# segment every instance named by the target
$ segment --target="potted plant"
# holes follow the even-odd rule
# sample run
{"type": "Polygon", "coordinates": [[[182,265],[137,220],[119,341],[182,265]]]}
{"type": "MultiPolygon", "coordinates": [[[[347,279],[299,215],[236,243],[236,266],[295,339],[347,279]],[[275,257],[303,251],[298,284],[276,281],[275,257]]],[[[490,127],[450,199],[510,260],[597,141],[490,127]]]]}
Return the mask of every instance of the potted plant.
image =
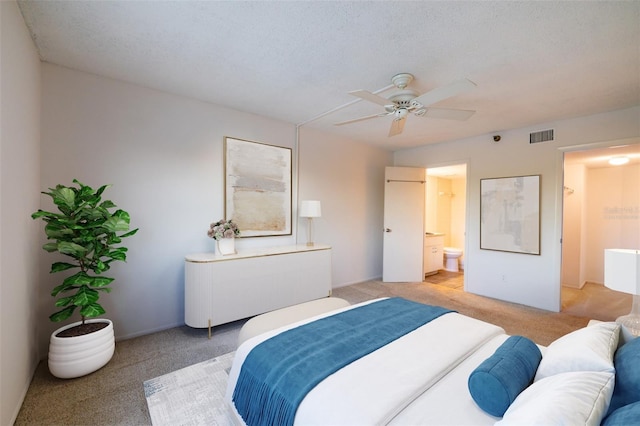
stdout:
{"type": "Polygon", "coordinates": [[[231,220],[220,220],[211,224],[207,234],[211,238],[216,240],[219,252],[223,255],[235,254],[235,237],[240,235],[240,231],[237,225],[231,220]]]}
{"type": "Polygon", "coordinates": [[[120,208],[112,212],[116,205],[110,200],[101,201],[102,193],[111,185],[104,185],[96,190],[74,179],[73,183],[78,187],[59,185],[42,193],[51,197],[59,212],[38,211],[32,214],[33,219],[41,218],[46,222],[45,233],[49,241],[42,248],[48,252],[58,252],[68,257],[66,261],[53,262],[50,273],[77,270],[74,274],[68,276],[51,291],[52,296],[58,298],[55,304],[60,310],[49,316],[51,322],[65,321],[78,311],[81,321],[60,328],[52,333],[49,351],[49,368],[52,374],[61,378],[79,377],[97,370],[106,364],[112,357],[116,345],[111,320],[95,319],[106,312],[98,302],[101,292],[111,292],[110,285],[115,279],[101,275],[116,261],[126,261],[127,248],[120,245],[124,238],[134,235],[139,229],[130,230],[130,215],[120,208]]]}

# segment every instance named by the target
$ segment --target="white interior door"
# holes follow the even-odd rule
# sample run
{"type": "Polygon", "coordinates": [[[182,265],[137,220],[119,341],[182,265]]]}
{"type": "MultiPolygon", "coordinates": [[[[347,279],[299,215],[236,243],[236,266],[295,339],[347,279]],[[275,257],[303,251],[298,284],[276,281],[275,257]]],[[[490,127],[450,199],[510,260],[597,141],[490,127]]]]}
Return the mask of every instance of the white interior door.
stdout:
{"type": "Polygon", "coordinates": [[[425,189],[426,169],[422,168],[394,167],[386,167],[385,174],[384,216],[383,261],[383,282],[422,282],[424,278],[423,265],[425,189]]]}

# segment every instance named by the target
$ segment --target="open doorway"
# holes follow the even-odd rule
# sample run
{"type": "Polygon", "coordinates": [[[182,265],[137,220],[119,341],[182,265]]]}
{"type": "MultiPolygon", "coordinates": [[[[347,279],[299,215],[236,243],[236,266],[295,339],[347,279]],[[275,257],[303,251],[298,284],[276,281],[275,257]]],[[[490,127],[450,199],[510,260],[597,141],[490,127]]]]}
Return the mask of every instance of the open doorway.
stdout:
{"type": "Polygon", "coordinates": [[[631,308],[632,296],[611,290],[604,285],[604,248],[640,248],[640,143],[636,142],[622,146],[565,152],[564,156],[563,220],[561,282],[561,310],[566,313],[607,321],[615,320],[619,316],[627,314],[631,308]],[[630,161],[621,165],[611,165],[608,160],[616,157],[626,157],[630,161]]]}
{"type": "Polygon", "coordinates": [[[444,166],[427,168],[426,172],[425,199],[425,244],[424,248],[425,282],[464,290],[465,239],[466,209],[466,164],[456,164],[444,166]]]}

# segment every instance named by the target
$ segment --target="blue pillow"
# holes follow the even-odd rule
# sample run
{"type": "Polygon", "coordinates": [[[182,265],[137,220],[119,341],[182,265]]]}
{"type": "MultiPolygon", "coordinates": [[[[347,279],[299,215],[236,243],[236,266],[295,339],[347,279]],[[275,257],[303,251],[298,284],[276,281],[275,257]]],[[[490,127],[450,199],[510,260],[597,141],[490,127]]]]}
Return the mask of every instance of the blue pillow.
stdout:
{"type": "Polygon", "coordinates": [[[621,346],[616,352],[614,357],[615,377],[615,386],[608,413],[612,413],[618,408],[635,402],[640,401],[640,338],[636,338],[621,346]]]}
{"type": "Polygon", "coordinates": [[[534,342],[524,336],[511,336],[497,349],[493,355],[481,363],[469,376],[468,385],[471,396],[479,407],[487,413],[497,417],[502,417],[507,409],[519,394],[532,383],[535,374],[542,357],[540,350],[534,342]]]}
{"type": "Polygon", "coordinates": [[[629,404],[617,409],[605,418],[601,426],[623,426],[636,425],[640,424],[640,401],[630,404],[629,404]]]}

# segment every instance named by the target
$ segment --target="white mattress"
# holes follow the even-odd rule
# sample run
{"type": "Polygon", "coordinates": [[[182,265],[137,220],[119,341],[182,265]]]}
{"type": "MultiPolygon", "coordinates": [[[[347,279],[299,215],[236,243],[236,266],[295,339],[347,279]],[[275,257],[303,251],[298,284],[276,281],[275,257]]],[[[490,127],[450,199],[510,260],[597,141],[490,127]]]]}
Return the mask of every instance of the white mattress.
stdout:
{"type": "MultiPolygon", "coordinates": [[[[334,373],[319,384],[304,398],[296,414],[295,423],[304,425],[409,424],[492,424],[497,420],[475,406],[467,389],[467,379],[472,370],[491,354],[508,337],[500,327],[455,313],[449,313],[440,317],[334,373]]],[[[242,362],[253,347],[268,338],[284,330],[328,315],[324,314],[250,339],[239,347],[230,373],[226,399],[238,424],[243,424],[231,400],[242,362]]],[[[354,308],[349,307],[338,311],[354,308]]]]}

